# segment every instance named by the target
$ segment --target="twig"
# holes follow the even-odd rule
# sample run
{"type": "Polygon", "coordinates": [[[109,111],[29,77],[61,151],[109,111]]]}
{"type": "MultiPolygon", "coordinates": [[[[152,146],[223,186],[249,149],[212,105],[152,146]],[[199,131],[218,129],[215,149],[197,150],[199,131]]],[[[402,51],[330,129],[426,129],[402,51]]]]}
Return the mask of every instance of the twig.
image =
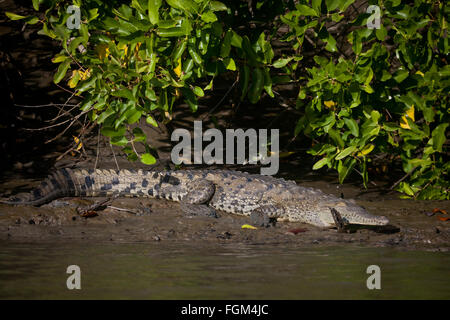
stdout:
{"type": "Polygon", "coordinates": [[[415,167],[409,171],[409,172],[396,182],[390,187],[390,190],[392,190],[399,184],[412,174],[418,166],[415,167]]]}
{"type": "Polygon", "coordinates": [[[99,157],[99,151],[100,135],[100,127],[98,128],[97,143],[96,154],[96,158],[94,166],[94,171],[97,167],[97,165],[99,157]]]}
{"type": "Polygon", "coordinates": [[[14,104],[14,106],[26,108],[40,108],[44,107],[61,106],[66,106],[75,107],[79,105],[80,104],[59,104],[49,103],[51,104],[33,105],[26,105],[14,104]]]}
{"type": "Polygon", "coordinates": [[[70,112],[74,110],[76,108],[80,106],[78,105],[72,107],[68,110],[67,111],[62,108],[58,107],[59,111],[57,115],[57,116],[52,119],[48,120],[46,120],[44,121],[50,123],[55,121],[61,117],[65,115],[67,115],[71,116],[70,112]]]}
{"type": "Polygon", "coordinates": [[[236,84],[238,82],[239,78],[238,77],[235,81],[225,94],[218,103],[201,118],[201,120],[206,120],[204,119],[216,110],[222,103],[229,94],[236,84]]]}
{"type": "MultiPolygon", "coordinates": [[[[116,157],[115,152],[114,152],[112,144],[110,142],[109,146],[110,145],[113,155],[114,159],[117,169],[118,170],[120,170],[116,157]]],[[[136,150],[135,152],[137,153],[136,150]]],[[[133,147],[134,149],[134,146],[133,147]]]]}
{"type": "MultiPolygon", "coordinates": [[[[60,88],[60,89],[69,93],[73,94],[76,92],[72,91],[71,91],[65,88],[58,84],[55,85],[60,88]]],[[[82,97],[81,95],[80,97],[82,97]]]]}
{"type": "Polygon", "coordinates": [[[132,209],[121,208],[112,206],[108,206],[106,207],[114,210],[127,212],[132,213],[136,215],[140,215],[141,213],[142,212],[131,210],[132,209]]]}
{"type": "Polygon", "coordinates": [[[62,125],[70,121],[72,119],[68,119],[61,122],[51,125],[45,127],[35,128],[24,128],[24,130],[33,131],[38,131],[45,130],[62,125]]]}
{"type": "Polygon", "coordinates": [[[85,111],[76,116],[70,124],[61,132],[53,138],[46,141],[45,144],[47,144],[57,139],[63,135],[77,120],[84,114],[90,111],[91,110],[86,110],[88,111],[85,111]]]}
{"type": "Polygon", "coordinates": [[[117,198],[118,196],[119,198],[119,194],[116,194],[106,199],[99,201],[91,205],[84,207],[77,207],[76,209],[79,215],[80,214],[82,216],[92,211],[102,210],[107,207],[107,204],[111,202],[117,198]]]}

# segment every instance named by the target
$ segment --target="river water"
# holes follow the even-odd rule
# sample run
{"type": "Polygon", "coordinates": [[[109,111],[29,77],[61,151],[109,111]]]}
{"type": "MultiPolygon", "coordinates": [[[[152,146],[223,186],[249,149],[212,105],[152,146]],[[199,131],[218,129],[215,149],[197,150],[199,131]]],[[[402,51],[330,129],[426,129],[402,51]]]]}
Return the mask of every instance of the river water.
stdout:
{"type": "Polygon", "coordinates": [[[77,242],[51,243],[17,243],[9,241],[0,243],[0,299],[7,299],[432,299],[450,299],[450,254],[440,252],[408,251],[386,248],[367,248],[354,246],[324,247],[317,246],[301,247],[282,245],[217,244],[195,242],[101,243],[77,242]],[[68,265],[78,265],[81,271],[81,290],[67,290],[66,281],[69,276],[66,272],[68,265]],[[368,265],[379,265],[381,272],[381,290],[369,290],[366,284],[367,278],[371,275],[366,273],[368,265]]]}

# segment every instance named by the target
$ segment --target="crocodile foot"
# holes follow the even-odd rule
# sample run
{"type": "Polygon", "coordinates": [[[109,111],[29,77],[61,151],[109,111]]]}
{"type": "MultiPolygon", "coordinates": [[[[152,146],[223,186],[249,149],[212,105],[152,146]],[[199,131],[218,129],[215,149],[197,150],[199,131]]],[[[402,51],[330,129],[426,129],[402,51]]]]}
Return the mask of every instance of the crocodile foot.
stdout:
{"type": "Polygon", "coordinates": [[[199,204],[181,203],[180,205],[181,209],[186,215],[191,216],[202,216],[207,217],[216,218],[218,217],[216,211],[212,208],[208,206],[203,204],[199,204]]]}

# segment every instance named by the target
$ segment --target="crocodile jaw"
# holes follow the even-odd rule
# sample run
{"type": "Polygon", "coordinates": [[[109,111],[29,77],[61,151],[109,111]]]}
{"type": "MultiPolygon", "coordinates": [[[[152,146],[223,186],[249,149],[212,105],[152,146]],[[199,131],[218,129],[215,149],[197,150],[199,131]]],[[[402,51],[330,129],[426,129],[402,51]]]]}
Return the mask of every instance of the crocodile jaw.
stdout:
{"type": "Polygon", "coordinates": [[[373,215],[368,212],[362,207],[357,205],[352,201],[340,201],[335,203],[326,203],[320,206],[318,212],[320,219],[325,226],[331,227],[335,226],[334,220],[331,212],[331,208],[336,209],[340,214],[344,221],[350,224],[367,225],[382,226],[386,225],[390,222],[386,217],[382,216],[377,216],[373,215]]]}

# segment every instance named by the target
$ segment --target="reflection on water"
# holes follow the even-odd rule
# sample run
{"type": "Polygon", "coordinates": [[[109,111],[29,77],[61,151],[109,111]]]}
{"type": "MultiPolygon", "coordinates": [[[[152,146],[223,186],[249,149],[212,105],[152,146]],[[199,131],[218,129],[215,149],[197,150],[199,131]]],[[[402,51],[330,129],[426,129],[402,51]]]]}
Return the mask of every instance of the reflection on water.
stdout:
{"type": "Polygon", "coordinates": [[[337,247],[329,248],[304,248],[269,245],[228,245],[193,243],[142,243],[124,244],[102,243],[60,243],[56,244],[40,243],[29,244],[6,242],[0,242],[0,298],[45,299],[108,299],[294,299],[391,299],[404,298],[409,299],[450,298],[450,255],[446,253],[416,252],[406,252],[385,248],[337,247]],[[73,264],[81,268],[81,290],[67,290],[66,285],[66,267],[73,264]],[[366,268],[374,264],[381,267],[381,290],[368,290],[366,286],[366,268]]]}

